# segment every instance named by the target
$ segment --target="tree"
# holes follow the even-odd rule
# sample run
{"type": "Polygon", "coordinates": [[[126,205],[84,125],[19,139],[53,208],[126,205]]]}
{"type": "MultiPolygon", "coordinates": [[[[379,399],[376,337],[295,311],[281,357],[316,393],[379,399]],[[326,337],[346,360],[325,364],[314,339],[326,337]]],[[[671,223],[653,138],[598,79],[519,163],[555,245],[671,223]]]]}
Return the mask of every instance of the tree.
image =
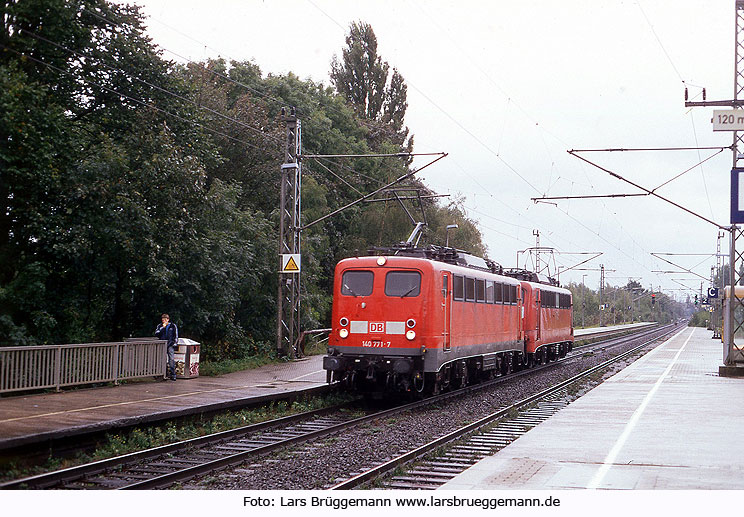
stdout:
{"type": "MultiPolygon", "coordinates": [[[[377,55],[372,28],[357,27],[355,36],[373,44],[367,58],[373,72],[363,111],[328,86],[289,75],[263,77],[255,63],[214,60],[182,66],[165,60],[147,36],[139,8],[98,0],[4,0],[0,60],[0,265],[0,343],[16,345],[109,340],[152,333],[154,317],[166,310],[185,335],[203,342],[207,358],[237,358],[274,339],[279,181],[283,133],[279,112],[282,106],[296,106],[303,123],[303,146],[306,154],[368,154],[373,150],[398,153],[405,139],[406,85],[395,69],[388,84],[389,67],[377,55]]],[[[400,208],[378,203],[356,207],[303,231],[303,328],[328,327],[334,267],[338,260],[373,245],[390,244],[404,239],[411,232],[411,223],[400,208]]],[[[305,224],[408,172],[408,162],[401,157],[360,158],[341,163],[305,161],[302,200],[305,224]]],[[[477,228],[456,203],[446,207],[425,199],[431,241],[442,245],[445,225],[457,222],[461,227],[450,239],[455,245],[480,254],[485,251],[477,228]]]]}
{"type": "Polygon", "coordinates": [[[349,33],[346,37],[346,47],[342,52],[341,62],[334,56],[331,65],[330,80],[340,95],[347,99],[359,115],[370,121],[370,141],[375,149],[384,140],[388,140],[407,149],[412,149],[412,142],[405,143],[409,130],[404,125],[404,119],[407,106],[407,87],[401,74],[394,67],[392,77],[388,84],[388,78],[390,65],[377,54],[377,39],[371,26],[367,22],[351,22],[349,33]]]}
{"type": "Polygon", "coordinates": [[[0,37],[7,50],[0,55],[0,203],[0,259],[0,340],[7,345],[118,339],[133,334],[151,334],[153,315],[167,310],[189,335],[216,343],[237,343],[248,336],[243,323],[263,332],[272,325],[245,316],[242,310],[266,320],[265,299],[258,292],[272,272],[263,250],[270,249],[266,217],[240,205],[241,186],[227,177],[226,182],[209,174],[224,160],[204,126],[209,122],[197,103],[197,83],[188,83],[147,38],[139,9],[101,1],[30,0],[22,2],[7,1],[3,6],[4,31],[0,37]]]}

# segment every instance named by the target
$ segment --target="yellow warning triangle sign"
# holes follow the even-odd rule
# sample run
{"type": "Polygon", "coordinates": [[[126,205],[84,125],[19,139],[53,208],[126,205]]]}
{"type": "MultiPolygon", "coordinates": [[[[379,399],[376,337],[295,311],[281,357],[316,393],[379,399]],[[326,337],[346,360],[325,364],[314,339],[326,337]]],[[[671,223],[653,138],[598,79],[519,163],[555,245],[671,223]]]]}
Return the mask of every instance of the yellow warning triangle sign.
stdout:
{"type": "Polygon", "coordinates": [[[295,262],[293,257],[290,257],[284,268],[284,271],[299,271],[299,268],[295,262]]]}

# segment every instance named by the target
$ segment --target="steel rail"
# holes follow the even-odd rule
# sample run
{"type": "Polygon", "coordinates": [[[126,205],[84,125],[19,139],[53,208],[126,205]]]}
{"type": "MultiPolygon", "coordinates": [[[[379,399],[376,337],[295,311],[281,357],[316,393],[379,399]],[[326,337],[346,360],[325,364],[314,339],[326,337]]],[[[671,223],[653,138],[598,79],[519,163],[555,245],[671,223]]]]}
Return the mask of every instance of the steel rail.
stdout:
{"type": "MultiPolygon", "coordinates": [[[[0,489],[43,488],[58,484],[76,481],[90,475],[101,473],[112,468],[173,452],[181,451],[201,445],[219,442],[242,434],[246,434],[279,425],[291,424],[311,417],[329,413],[340,408],[337,406],[303,413],[174,443],[61,470],[15,480],[0,484],[0,489]]],[[[261,454],[283,447],[328,434],[369,421],[385,417],[393,414],[454,397],[486,385],[470,386],[379,412],[310,433],[214,460],[206,463],[125,486],[119,489],[134,489],[159,488],[227,465],[231,463],[243,461],[247,457],[261,454]]],[[[512,378],[533,370],[526,370],[507,377],[512,378]]],[[[489,383],[501,381],[501,377],[489,383]]]]}
{"type": "MultiPolygon", "coordinates": [[[[199,475],[205,474],[224,467],[244,461],[250,457],[258,456],[271,451],[328,435],[366,423],[374,421],[406,411],[440,402],[486,386],[483,382],[479,385],[468,386],[433,397],[420,400],[385,410],[380,411],[298,436],[289,438],[270,444],[220,458],[170,473],[133,483],[119,488],[120,490],[129,489],[148,489],[163,488],[171,485],[176,482],[187,480],[199,475]]],[[[510,375],[490,382],[490,384],[503,380],[514,378],[517,375],[510,375]]],[[[516,374],[525,374],[535,370],[525,370],[516,374]]]]}
{"type": "MultiPolygon", "coordinates": [[[[244,461],[249,458],[270,452],[274,450],[331,434],[369,422],[374,421],[406,411],[432,404],[470,392],[477,390],[549,367],[555,362],[543,364],[531,369],[526,369],[511,375],[504,376],[485,383],[469,386],[434,397],[428,398],[368,415],[295,437],[220,458],[180,470],[130,484],[119,489],[150,489],[167,487],[176,482],[187,480],[199,475],[205,474],[224,467],[244,461]]],[[[628,335],[624,339],[631,339],[628,335]]],[[[572,359],[567,357],[562,360],[572,359]]]]}
{"type": "Polygon", "coordinates": [[[351,489],[390,471],[399,465],[413,460],[433,450],[442,445],[450,442],[483,427],[515,410],[519,409],[536,401],[552,394],[583,378],[607,367],[614,363],[631,355],[656,340],[673,333],[678,327],[675,326],[667,332],[641,344],[611,359],[584,371],[551,387],[541,391],[465,426],[388,461],[331,487],[330,490],[340,490],[351,489]]]}
{"type": "Polygon", "coordinates": [[[43,488],[61,483],[76,481],[88,475],[101,473],[109,469],[123,465],[177,451],[181,451],[208,443],[219,442],[233,437],[258,431],[279,425],[291,424],[305,419],[323,415],[335,411],[345,405],[308,411],[271,420],[190,439],[152,448],[51,472],[23,478],[3,483],[0,483],[0,489],[17,489],[26,487],[43,488]]]}
{"type": "MultiPolygon", "coordinates": [[[[368,422],[456,397],[536,372],[560,362],[577,358],[577,354],[528,368],[490,380],[378,412],[315,431],[223,457],[197,465],[136,482],[118,489],[149,489],[169,486],[176,482],[186,480],[232,464],[241,462],[250,457],[270,452],[274,450],[333,433],[368,422]]],[[[104,472],[112,468],[178,451],[182,451],[202,445],[221,442],[227,439],[276,426],[291,424],[309,418],[330,413],[343,407],[342,406],[315,410],[174,443],[61,470],[20,479],[0,484],[0,489],[41,488],[79,480],[87,476],[104,472]]],[[[644,328],[632,334],[580,346],[614,346],[661,330],[644,328]]]]}

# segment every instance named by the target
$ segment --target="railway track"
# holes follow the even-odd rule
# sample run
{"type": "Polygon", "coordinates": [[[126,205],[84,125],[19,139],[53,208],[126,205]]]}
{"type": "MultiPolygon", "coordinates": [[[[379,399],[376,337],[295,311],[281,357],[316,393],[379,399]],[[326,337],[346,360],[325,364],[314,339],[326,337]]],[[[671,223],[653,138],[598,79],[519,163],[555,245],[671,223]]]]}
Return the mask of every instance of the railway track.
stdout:
{"type": "Polygon", "coordinates": [[[669,326],[655,331],[656,336],[611,359],[586,370],[549,388],[494,412],[475,422],[464,426],[415,449],[402,453],[387,461],[334,485],[331,489],[351,489],[371,483],[378,479],[383,480],[375,484],[375,488],[402,489],[436,489],[480,460],[497,452],[569,404],[567,387],[611,366],[631,356],[655,341],[678,330],[680,326],[669,326]],[[402,473],[390,474],[403,465],[411,465],[402,473]],[[518,416],[511,418],[506,417],[517,412],[518,416]],[[441,452],[444,445],[446,450],[441,452]]]}
{"type": "MultiPolygon", "coordinates": [[[[327,408],[168,445],[80,466],[0,484],[2,489],[35,488],[84,489],[150,489],[163,488],[234,465],[307,441],[319,438],[420,407],[436,403],[544,369],[554,364],[550,363],[433,397],[358,417],[346,408],[327,408]]],[[[452,468],[465,468],[477,460],[477,453],[486,454],[485,444],[490,438],[485,436],[476,445],[467,445],[450,459],[436,462],[430,467],[449,474],[452,468]],[[461,455],[471,450],[472,456],[461,455]]],[[[573,361],[581,357],[590,348],[604,349],[652,335],[656,336],[665,330],[659,328],[580,347],[558,362],[573,361]]],[[[498,437],[504,438],[504,428],[497,432],[498,437]]],[[[528,420],[537,422],[531,415],[528,420]]],[[[502,410],[508,412],[512,407],[502,410]]]]}
{"type": "Polygon", "coordinates": [[[416,462],[415,466],[406,470],[405,473],[389,477],[376,486],[387,489],[435,489],[470,467],[482,459],[493,454],[568,405],[565,390],[547,396],[533,407],[523,412],[517,417],[506,421],[464,440],[459,441],[440,454],[416,462]]]}
{"type": "Polygon", "coordinates": [[[294,443],[299,436],[321,436],[323,429],[341,425],[344,420],[353,420],[351,416],[343,419],[344,406],[336,406],[302,413],[150,449],[65,469],[0,484],[0,489],[39,488],[86,489],[105,488],[160,488],[248,457],[252,454],[264,453],[294,443]]]}

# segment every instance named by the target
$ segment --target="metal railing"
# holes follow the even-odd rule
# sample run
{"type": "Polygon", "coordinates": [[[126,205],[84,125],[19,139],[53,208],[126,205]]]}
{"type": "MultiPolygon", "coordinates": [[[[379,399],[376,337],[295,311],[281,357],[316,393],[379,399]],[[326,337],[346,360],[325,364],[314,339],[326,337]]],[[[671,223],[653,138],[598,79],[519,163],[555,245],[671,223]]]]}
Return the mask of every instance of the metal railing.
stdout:
{"type": "Polygon", "coordinates": [[[118,382],[125,379],[165,375],[166,365],[166,341],[147,339],[122,342],[56,345],[46,346],[0,347],[0,393],[26,390],[55,388],[58,392],[61,387],[106,382],[118,382]]]}

